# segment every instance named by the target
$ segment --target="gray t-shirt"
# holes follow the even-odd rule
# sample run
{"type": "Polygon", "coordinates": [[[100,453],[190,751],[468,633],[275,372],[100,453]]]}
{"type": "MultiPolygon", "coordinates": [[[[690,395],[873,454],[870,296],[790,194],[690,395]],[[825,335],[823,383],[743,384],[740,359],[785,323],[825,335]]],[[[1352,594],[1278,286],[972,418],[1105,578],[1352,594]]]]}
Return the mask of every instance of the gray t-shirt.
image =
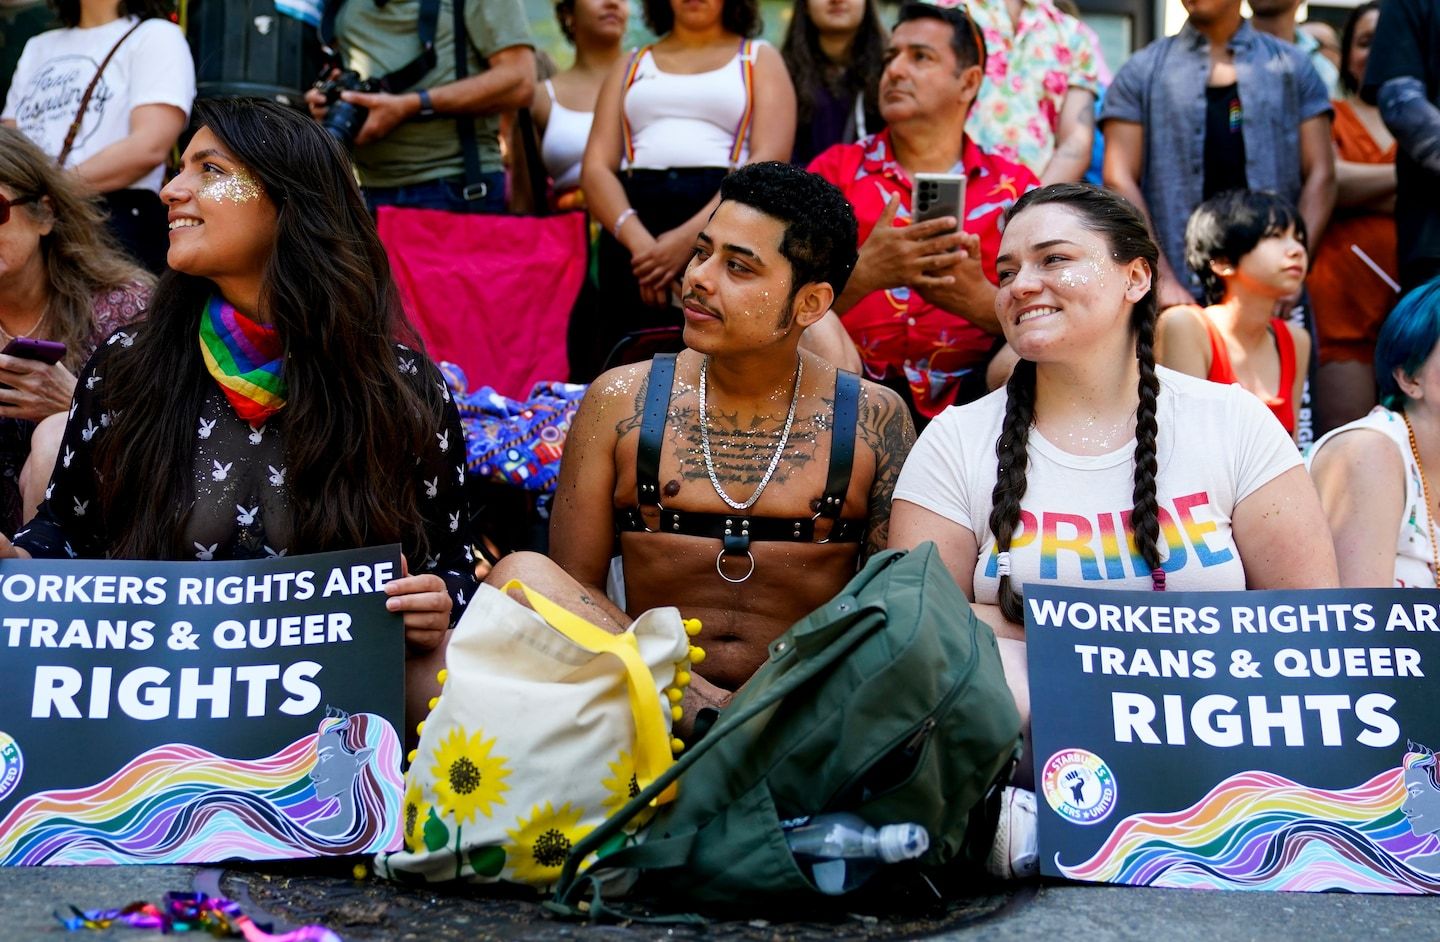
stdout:
{"type": "MultiPolygon", "coordinates": [[[[355,162],[363,185],[381,187],[399,186],[463,175],[464,165],[454,120],[406,121],[382,139],[356,149],[355,162]]],[[[393,0],[378,6],[374,0],[347,0],[336,17],[336,37],[343,62],[366,78],[378,78],[404,67],[421,54],[422,48],[417,32],[420,0],[393,0]]],[[[468,73],[471,77],[484,71],[487,57],[507,47],[534,45],[521,0],[464,0],[466,28],[469,34],[468,73]]],[[[441,0],[436,33],[437,65],[407,92],[456,81],[452,1],[441,0]]],[[[475,130],[483,172],[502,170],[498,140],[499,120],[497,113],[475,117],[475,130]]]]}
{"type": "MultiPolygon", "coordinates": [[[[1159,39],[1136,53],[1118,72],[1105,97],[1100,121],[1115,119],[1141,124],[1144,129],[1144,152],[1140,183],[1161,248],[1179,277],[1185,278],[1184,230],[1190,215],[1203,199],[1206,93],[1210,64],[1209,40],[1187,23],[1177,35],[1159,39]]],[[[1250,189],[1273,191],[1296,203],[1302,187],[1299,127],[1307,119],[1332,113],[1329,93],[1302,49],[1255,30],[1244,20],[1228,44],[1233,54],[1241,108],[1246,180],[1250,189]]],[[[1197,298],[1202,294],[1193,279],[1186,284],[1197,298]]]]}

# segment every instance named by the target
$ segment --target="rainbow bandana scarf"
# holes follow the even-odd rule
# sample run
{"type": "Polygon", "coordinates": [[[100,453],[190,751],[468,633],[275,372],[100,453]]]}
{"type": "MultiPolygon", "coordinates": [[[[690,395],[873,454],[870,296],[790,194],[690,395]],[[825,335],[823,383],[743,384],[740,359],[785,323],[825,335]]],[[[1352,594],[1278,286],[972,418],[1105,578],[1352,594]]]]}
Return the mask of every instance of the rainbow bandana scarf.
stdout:
{"type": "Polygon", "coordinates": [[[212,297],[201,318],[199,336],[201,352],[208,370],[240,417],[253,426],[261,425],[285,405],[286,385],[282,372],[282,344],[275,329],[254,322],[217,297],[212,297]]]}

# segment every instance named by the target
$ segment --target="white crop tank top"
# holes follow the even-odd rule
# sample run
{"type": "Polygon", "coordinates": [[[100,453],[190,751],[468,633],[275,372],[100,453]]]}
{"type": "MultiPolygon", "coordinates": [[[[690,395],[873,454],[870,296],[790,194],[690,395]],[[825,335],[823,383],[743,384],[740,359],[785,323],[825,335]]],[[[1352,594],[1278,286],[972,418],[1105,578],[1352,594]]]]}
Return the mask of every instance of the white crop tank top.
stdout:
{"type": "Polygon", "coordinates": [[[639,169],[730,167],[738,130],[743,135],[736,167],[749,161],[749,98],[745,69],[752,69],[762,40],[749,43],[749,60],[743,58],[745,45],[721,68],[696,74],[673,74],[659,69],[649,49],[642,51],[623,102],[633,153],[625,167],[639,169]]]}
{"type": "Polygon", "coordinates": [[[551,79],[544,82],[550,101],[550,111],[541,143],[541,159],[557,191],[579,187],[582,161],[593,119],[593,112],[568,109],[558,102],[551,79]]]}

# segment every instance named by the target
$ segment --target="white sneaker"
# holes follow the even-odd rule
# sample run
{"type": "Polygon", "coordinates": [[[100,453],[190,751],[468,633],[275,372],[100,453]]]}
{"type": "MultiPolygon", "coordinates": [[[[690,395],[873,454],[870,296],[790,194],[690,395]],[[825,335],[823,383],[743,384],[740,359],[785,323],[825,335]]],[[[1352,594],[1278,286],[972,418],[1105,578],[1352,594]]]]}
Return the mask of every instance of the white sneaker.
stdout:
{"type": "Polygon", "coordinates": [[[986,871],[999,879],[1011,880],[1033,877],[1038,874],[1037,824],[1036,795],[1030,791],[1007,786],[1003,790],[1000,801],[1000,811],[993,843],[986,862],[986,871]]]}

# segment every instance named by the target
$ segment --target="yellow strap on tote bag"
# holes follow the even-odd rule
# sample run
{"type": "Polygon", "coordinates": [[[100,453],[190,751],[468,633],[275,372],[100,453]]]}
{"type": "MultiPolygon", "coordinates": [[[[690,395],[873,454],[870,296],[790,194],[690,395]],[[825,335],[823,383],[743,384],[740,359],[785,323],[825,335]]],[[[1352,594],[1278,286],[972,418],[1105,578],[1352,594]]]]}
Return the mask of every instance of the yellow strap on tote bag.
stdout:
{"type": "MultiPolygon", "coordinates": [[[[518,580],[511,580],[502,587],[502,592],[518,589],[522,592],[533,610],[547,621],[549,625],[578,645],[593,652],[611,654],[620,660],[625,670],[630,703],[636,727],[636,740],[634,754],[637,783],[642,791],[674,762],[670,734],[664,723],[664,713],[655,708],[654,687],[649,668],[640,657],[637,641],[632,633],[614,634],[597,627],[528,588],[518,580]]],[[[674,800],[676,788],[673,784],[661,793],[651,805],[658,806],[674,800]]]]}

